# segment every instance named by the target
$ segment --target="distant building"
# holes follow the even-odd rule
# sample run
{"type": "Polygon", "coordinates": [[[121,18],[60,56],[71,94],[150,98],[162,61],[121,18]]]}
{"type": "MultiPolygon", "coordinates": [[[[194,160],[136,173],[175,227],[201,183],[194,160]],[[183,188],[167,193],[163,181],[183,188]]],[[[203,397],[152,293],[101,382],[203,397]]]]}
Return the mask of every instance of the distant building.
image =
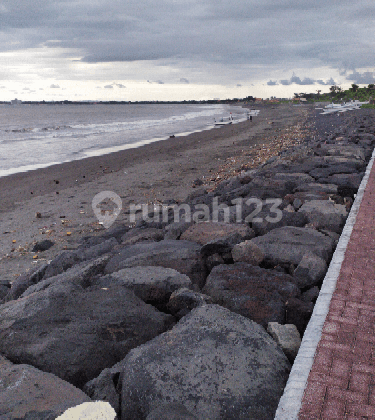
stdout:
{"type": "Polygon", "coordinates": [[[22,104],[22,101],[17,99],[16,97],[14,100],[11,100],[11,105],[17,105],[22,104]]]}

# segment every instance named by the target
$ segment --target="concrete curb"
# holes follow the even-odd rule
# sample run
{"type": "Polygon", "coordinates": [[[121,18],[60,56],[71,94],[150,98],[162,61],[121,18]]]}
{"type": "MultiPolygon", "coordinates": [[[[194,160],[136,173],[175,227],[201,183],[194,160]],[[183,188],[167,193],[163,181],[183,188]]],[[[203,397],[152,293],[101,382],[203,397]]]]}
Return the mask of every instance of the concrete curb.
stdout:
{"type": "Polygon", "coordinates": [[[303,337],[302,343],[294,363],[288,380],[276,412],[274,420],[297,420],[301,406],[304,393],[306,387],[309,374],[312,367],[317,346],[320,340],[323,327],[326,317],[328,313],[331,300],[341,268],[344,258],[346,250],[356,219],[375,158],[375,148],[368,165],[342,233],[325,277],[323,283],[319,296],[315,305],[314,310],[303,337]]]}

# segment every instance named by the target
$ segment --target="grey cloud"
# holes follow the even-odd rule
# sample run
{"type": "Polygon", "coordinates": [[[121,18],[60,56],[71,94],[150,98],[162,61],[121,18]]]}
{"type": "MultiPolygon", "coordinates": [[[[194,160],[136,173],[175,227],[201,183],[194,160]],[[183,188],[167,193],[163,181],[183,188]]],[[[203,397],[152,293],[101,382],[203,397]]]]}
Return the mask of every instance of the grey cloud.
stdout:
{"type": "Polygon", "coordinates": [[[277,81],[273,81],[271,80],[267,82],[267,85],[272,86],[278,85],[277,81]]]}
{"type": "Polygon", "coordinates": [[[242,84],[237,84],[236,87],[242,87],[242,84]]]}
{"type": "Polygon", "coordinates": [[[316,80],[316,82],[317,84],[322,85],[330,85],[328,86],[336,85],[339,83],[337,82],[331,77],[329,80],[325,81],[321,80],[322,79],[316,80]]]}
{"type": "Polygon", "coordinates": [[[109,89],[113,89],[113,86],[111,85],[105,85],[104,88],[109,89]]]}
{"type": "MultiPolygon", "coordinates": [[[[306,77],[302,79],[294,74],[293,75],[289,80],[280,80],[280,84],[285,86],[288,85],[294,84],[301,85],[312,85],[316,84],[321,85],[332,85],[337,83],[331,77],[328,81],[324,82],[322,79],[317,80],[310,78],[306,77]]],[[[268,85],[271,81],[267,83],[268,85]]]]}
{"type": "Polygon", "coordinates": [[[313,79],[306,77],[299,83],[302,85],[311,85],[315,84],[315,81],[313,79]]]}
{"type": "Polygon", "coordinates": [[[126,88],[126,86],[122,84],[114,84],[119,88],[126,88]]]}
{"type": "Polygon", "coordinates": [[[375,73],[373,72],[367,72],[359,73],[358,71],[354,71],[353,73],[347,75],[346,80],[353,81],[354,83],[365,84],[374,84],[375,82],[375,73]]]}
{"type": "Polygon", "coordinates": [[[184,78],[180,78],[180,83],[189,84],[190,83],[188,79],[184,78]]]}
{"type": "Polygon", "coordinates": [[[336,85],[339,83],[337,81],[336,83],[332,77],[327,81],[326,80],[326,85],[331,85],[329,86],[336,85]]]}
{"type": "Polygon", "coordinates": [[[59,88],[61,87],[57,84],[52,84],[51,83],[50,88],[59,88]]]}
{"type": "MultiPolygon", "coordinates": [[[[271,77],[272,69],[287,66],[288,72],[294,68],[330,67],[337,69],[365,68],[373,65],[373,52],[375,41],[372,35],[372,17],[375,12],[375,5],[367,0],[341,0],[337,2],[297,0],[272,0],[254,1],[232,0],[228,2],[190,0],[189,2],[166,0],[158,1],[144,0],[141,7],[136,2],[116,2],[105,0],[100,2],[48,0],[3,0],[3,9],[0,19],[0,51],[40,47],[72,49],[72,57],[88,63],[150,61],[154,62],[174,60],[177,68],[184,61],[189,62],[192,68],[200,66],[201,62],[209,64],[205,74],[214,82],[222,77],[222,67],[228,68],[228,75],[232,71],[246,76],[253,63],[255,71],[262,75],[269,71],[267,78],[271,77]],[[350,30],[342,22],[351,22],[350,30]],[[210,64],[219,64],[216,68],[210,64]]],[[[306,77],[295,81],[285,80],[279,81],[283,86],[292,83],[307,85],[315,83],[311,78],[306,77]]],[[[156,75],[164,79],[164,75],[156,75]]]]}

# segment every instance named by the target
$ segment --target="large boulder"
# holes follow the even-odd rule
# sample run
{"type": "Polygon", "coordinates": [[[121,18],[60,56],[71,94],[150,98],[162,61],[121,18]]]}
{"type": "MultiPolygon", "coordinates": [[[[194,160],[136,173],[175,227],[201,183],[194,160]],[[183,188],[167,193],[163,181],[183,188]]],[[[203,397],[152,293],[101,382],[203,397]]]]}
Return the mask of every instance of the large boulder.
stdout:
{"type": "Polygon", "coordinates": [[[254,177],[248,185],[250,189],[246,196],[249,197],[257,197],[262,199],[283,197],[285,195],[291,192],[295,186],[295,178],[290,180],[290,177],[283,177],[282,175],[279,177],[266,178],[260,177],[254,177]]]}
{"type": "Polygon", "coordinates": [[[314,182],[314,178],[313,178],[309,175],[305,173],[289,173],[282,172],[274,174],[274,178],[275,180],[279,180],[288,181],[294,184],[296,187],[302,184],[314,182]]]}
{"type": "Polygon", "coordinates": [[[154,266],[139,266],[137,267],[126,268],[103,277],[98,278],[94,283],[101,287],[110,287],[114,285],[120,285],[132,290],[136,295],[145,302],[156,305],[159,304],[167,303],[172,293],[181,288],[192,288],[192,283],[189,277],[174,270],[169,268],[154,266]]]}
{"type": "Polygon", "coordinates": [[[10,289],[6,298],[8,300],[12,300],[16,299],[22,295],[29,287],[39,282],[43,277],[49,264],[45,263],[46,264],[39,265],[33,269],[17,278],[13,281],[10,289]]]}
{"type": "Polygon", "coordinates": [[[10,301],[0,306],[0,351],[13,362],[30,364],[46,372],[50,372],[79,387],[99,374],[104,368],[112,366],[123,358],[131,349],[140,345],[168,329],[174,321],[173,317],[160,312],[135,296],[133,292],[121,286],[106,288],[85,288],[72,282],[52,284],[45,289],[14,301],[10,301]]]}
{"type": "Polygon", "coordinates": [[[180,237],[194,222],[190,221],[188,222],[183,219],[183,220],[170,223],[170,224],[165,227],[165,232],[164,239],[169,240],[176,240],[180,238],[180,237]]]}
{"type": "Polygon", "coordinates": [[[312,224],[315,228],[320,229],[327,229],[336,233],[340,233],[344,224],[346,219],[347,213],[346,207],[344,205],[336,204],[332,201],[328,200],[323,201],[321,200],[313,200],[305,202],[300,208],[298,212],[305,215],[308,222],[312,224]]]}
{"type": "Polygon", "coordinates": [[[298,288],[294,283],[293,277],[283,273],[273,270],[268,270],[245,263],[236,263],[232,265],[221,265],[214,268],[209,275],[205,286],[203,290],[207,295],[211,296],[214,302],[221,305],[254,321],[266,327],[268,323],[272,321],[281,323],[285,323],[285,303],[289,298],[299,296],[300,292],[298,288]]]}
{"type": "Polygon", "coordinates": [[[357,190],[358,190],[359,187],[363,176],[363,173],[357,174],[359,173],[352,174],[348,174],[343,173],[339,174],[335,174],[325,178],[320,178],[317,180],[321,183],[334,184],[338,185],[338,187],[342,187],[351,188],[357,190]]]}
{"type": "Polygon", "coordinates": [[[105,254],[112,252],[113,248],[119,244],[115,238],[111,238],[94,246],[87,247],[84,245],[78,249],[74,251],[66,251],[60,254],[55,258],[51,262],[48,266],[46,270],[44,275],[44,279],[60,274],[67,270],[73,266],[84,261],[95,259],[105,254]]]}
{"type": "Polygon", "coordinates": [[[331,194],[336,194],[338,193],[338,189],[337,185],[333,184],[324,184],[314,183],[310,183],[308,184],[303,184],[298,187],[297,187],[296,191],[299,192],[313,192],[331,194]]]}
{"type": "Polygon", "coordinates": [[[14,364],[0,355],[0,418],[8,420],[32,418],[39,419],[52,420],[69,408],[78,404],[91,401],[88,396],[71,384],[61,379],[50,373],[44,372],[32,366],[25,364],[14,364]]]}
{"type": "Polygon", "coordinates": [[[264,210],[258,214],[251,224],[253,229],[257,236],[261,236],[265,234],[274,229],[279,228],[285,226],[289,226],[302,227],[308,222],[304,214],[297,212],[289,212],[285,210],[280,211],[279,217],[275,217],[275,214],[270,217],[270,211],[264,210]]]}
{"type": "Polygon", "coordinates": [[[281,348],[285,354],[288,358],[288,359],[292,364],[297,354],[301,344],[301,340],[300,335],[296,326],[292,324],[281,325],[275,322],[268,323],[267,331],[281,348]]]}
{"type": "Polygon", "coordinates": [[[260,248],[251,241],[247,240],[238,244],[234,246],[231,252],[234,262],[243,262],[248,263],[254,265],[260,265],[264,258],[264,255],[260,248]]]}
{"type": "Polygon", "coordinates": [[[123,245],[131,245],[139,242],[148,241],[161,241],[164,237],[164,233],[162,229],[150,228],[144,228],[146,229],[138,228],[134,228],[129,231],[122,236],[121,241],[123,245]]]}
{"type": "Polygon", "coordinates": [[[263,236],[251,239],[264,253],[266,262],[274,266],[281,264],[292,264],[296,266],[300,263],[303,257],[307,253],[312,253],[322,258],[323,260],[328,261],[332,253],[334,242],[331,238],[313,229],[293,227],[281,227],[273,230],[263,236]]]}
{"type": "Polygon", "coordinates": [[[310,175],[317,179],[324,178],[326,178],[334,174],[338,174],[343,173],[347,174],[356,173],[358,169],[354,166],[350,166],[343,164],[337,164],[324,168],[318,168],[310,172],[310,175]]]}
{"type": "Polygon", "coordinates": [[[308,287],[314,286],[320,283],[323,279],[327,270],[327,265],[325,261],[321,258],[314,254],[306,253],[301,260],[294,272],[295,279],[297,284],[300,289],[304,289],[308,287]]]}
{"type": "Polygon", "coordinates": [[[112,257],[105,269],[105,273],[108,274],[118,271],[124,268],[139,266],[158,266],[175,269],[179,272],[188,276],[194,284],[201,288],[204,284],[206,275],[206,270],[203,258],[201,254],[201,246],[195,242],[179,240],[164,240],[153,243],[140,243],[130,246],[125,247],[112,257]]]}
{"type": "Polygon", "coordinates": [[[205,254],[209,254],[230,252],[230,251],[234,245],[244,240],[253,238],[255,235],[248,225],[243,224],[239,224],[208,222],[203,223],[198,223],[191,226],[182,234],[180,239],[196,242],[203,246],[202,250],[205,254]]]}
{"type": "Polygon", "coordinates": [[[342,144],[338,145],[326,144],[322,144],[321,149],[326,155],[335,156],[340,156],[357,159],[361,161],[365,161],[365,154],[362,147],[357,145],[351,144],[344,145],[342,144]]]}
{"type": "Polygon", "coordinates": [[[306,327],[309,321],[313,311],[314,307],[313,302],[306,302],[301,300],[297,298],[290,298],[287,303],[286,314],[286,324],[294,324],[297,328],[302,337],[306,327]]]}
{"type": "Polygon", "coordinates": [[[181,288],[173,293],[170,297],[167,307],[168,311],[178,318],[180,318],[188,313],[193,309],[200,306],[213,303],[210,296],[185,288],[181,288]]]}
{"type": "Polygon", "coordinates": [[[124,360],[124,365],[120,379],[122,387],[121,402],[122,420],[146,419],[148,415],[166,403],[179,403],[198,418],[209,420],[225,419],[272,420],[288,376],[290,365],[282,351],[261,326],[243,317],[217,305],[206,305],[195,309],[185,317],[170,331],[157,337],[144,345],[132,350],[124,360]]]}
{"type": "Polygon", "coordinates": [[[65,272],[60,274],[40,281],[30,286],[22,293],[21,297],[25,297],[37,292],[44,290],[53,285],[55,291],[59,288],[64,292],[71,287],[78,286],[82,288],[86,288],[90,286],[97,275],[102,273],[109,259],[109,256],[104,256],[88,262],[83,262],[73,266],[65,272]]]}
{"type": "Polygon", "coordinates": [[[98,400],[108,402],[118,415],[120,414],[120,393],[118,385],[120,374],[123,368],[123,361],[121,361],[112,366],[113,367],[103,369],[99,376],[91,380],[84,385],[82,389],[92,400],[98,400]]]}

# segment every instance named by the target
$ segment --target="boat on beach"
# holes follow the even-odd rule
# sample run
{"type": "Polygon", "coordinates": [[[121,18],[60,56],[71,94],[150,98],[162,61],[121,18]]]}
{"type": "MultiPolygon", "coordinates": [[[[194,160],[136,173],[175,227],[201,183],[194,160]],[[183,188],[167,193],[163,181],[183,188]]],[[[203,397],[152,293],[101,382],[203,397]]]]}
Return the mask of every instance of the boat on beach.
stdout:
{"type": "Polygon", "coordinates": [[[216,118],[214,118],[214,125],[219,126],[232,124],[233,122],[233,117],[231,113],[229,117],[221,117],[219,121],[216,121],[216,118]]]}
{"type": "Polygon", "coordinates": [[[315,108],[318,109],[322,109],[321,115],[331,114],[337,112],[337,113],[341,113],[346,112],[352,110],[356,110],[360,109],[361,105],[370,103],[367,101],[361,102],[357,100],[353,101],[352,99],[352,101],[340,104],[338,104],[332,103],[327,105],[323,108],[315,108]]]}

